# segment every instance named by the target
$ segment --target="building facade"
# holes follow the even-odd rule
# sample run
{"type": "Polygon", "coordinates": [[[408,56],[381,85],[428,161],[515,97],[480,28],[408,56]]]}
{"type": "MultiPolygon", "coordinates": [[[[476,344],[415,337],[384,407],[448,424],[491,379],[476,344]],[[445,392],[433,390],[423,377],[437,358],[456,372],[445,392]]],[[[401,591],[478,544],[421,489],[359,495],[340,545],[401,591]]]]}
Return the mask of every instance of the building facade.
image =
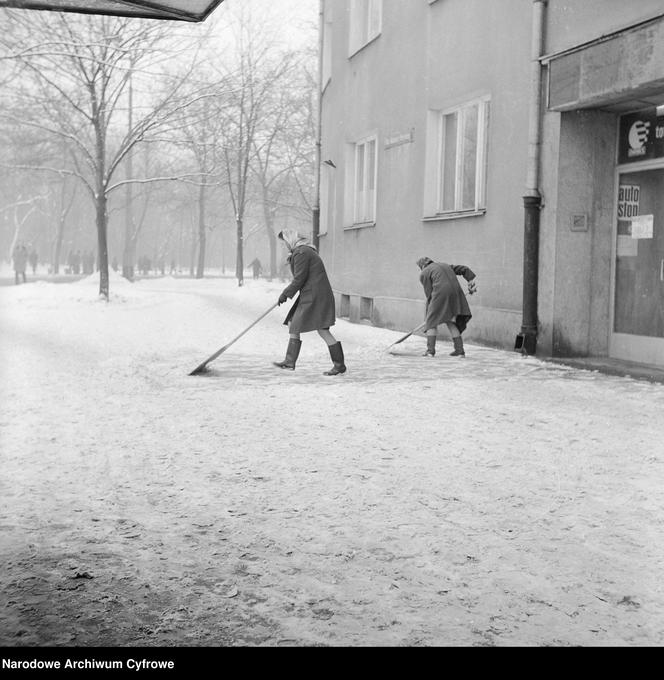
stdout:
{"type": "Polygon", "coordinates": [[[664,366],[664,6],[661,0],[545,0],[325,0],[322,4],[322,99],[320,248],[334,286],[340,316],[397,329],[412,329],[423,320],[424,302],[415,261],[420,257],[470,266],[478,275],[479,293],[470,300],[473,318],[466,332],[468,339],[505,348],[519,348],[545,356],[605,356],[664,366]]]}

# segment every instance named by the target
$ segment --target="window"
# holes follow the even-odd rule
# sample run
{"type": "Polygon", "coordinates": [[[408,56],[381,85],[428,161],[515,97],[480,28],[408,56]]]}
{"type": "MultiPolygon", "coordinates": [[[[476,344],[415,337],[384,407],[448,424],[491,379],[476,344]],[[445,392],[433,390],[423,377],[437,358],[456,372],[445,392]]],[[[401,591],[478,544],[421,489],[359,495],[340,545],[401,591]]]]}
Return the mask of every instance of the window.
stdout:
{"type": "Polygon", "coordinates": [[[360,300],[360,320],[372,321],[373,309],[373,298],[361,297],[360,300]]]}
{"type": "Polygon", "coordinates": [[[340,307],[339,316],[343,318],[350,318],[350,295],[345,294],[341,294],[340,299],[340,307]]]}
{"type": "Polygon", "coordinates": [[[332,41],[333,29],[332,6],[330,2],[326,2],[324,6],[323,35],[322,68],[321,89],[324,90],[332,75],[332,41]]]}
{"type": "Polygon", "coordinates": [[[382,6],[383,0],[351,0],[350,29],[350,54],[352,55],[380,34],[382,27],[382,6]]]}
{"type": "Polygon", "coordinates": [[[486,180],[487,142],[489,123],[489,97],[456,108],[440,112],[438,116],[438,175],[436,206],[436,213],[477,212],[486,209],[486,180]]]}
{"type": "Polygon", "coordinates": [[[376,170],[377,138],[374,136],[363,140],[355,145],[354,167],[353,224],[371,223],[375,222],[376,212],[376,170]]]}

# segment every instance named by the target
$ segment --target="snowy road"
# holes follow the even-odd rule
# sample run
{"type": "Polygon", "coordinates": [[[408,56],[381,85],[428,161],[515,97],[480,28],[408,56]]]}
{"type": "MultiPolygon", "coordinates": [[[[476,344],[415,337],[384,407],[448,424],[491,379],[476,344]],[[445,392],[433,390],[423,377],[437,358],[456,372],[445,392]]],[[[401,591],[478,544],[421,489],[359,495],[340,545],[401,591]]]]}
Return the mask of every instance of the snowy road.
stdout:
{"type": "Polygon", "coordinates": [[[274,302],[281,285],[250,281],[240,290],[229,280],[147,280],[133,285],[113,277],[111,305],[97,301],[95,279],[60,285],[42,283],[0,289],[0,400],[0,574],[4,602],[0,610],[0,645],[658,645],[664,642],[664,496],[664,386],[577,370],[469,344],[466,359],[449,358],[445,342],[434,359],[420,357],[425,341],[410,337],[392,356],[384,351],[402,333],[339,322],[333,331],[344,345],[349,372],[340,378],[323,376],[331,361],[317,334],[305,335],[298,368],[292,373],[272,368],[271,361],[283,358],[288,333],[281,323],[287,306],[275,311],[213,363],[210,374],[192,378],[186,373],[251,323],[274,302]]]}

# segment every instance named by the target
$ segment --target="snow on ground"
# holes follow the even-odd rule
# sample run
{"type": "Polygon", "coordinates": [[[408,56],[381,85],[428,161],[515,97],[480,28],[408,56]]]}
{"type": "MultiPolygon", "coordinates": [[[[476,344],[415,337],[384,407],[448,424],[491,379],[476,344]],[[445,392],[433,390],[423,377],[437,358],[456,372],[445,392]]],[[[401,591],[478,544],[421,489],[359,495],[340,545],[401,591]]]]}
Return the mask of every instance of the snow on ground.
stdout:
{"type": "Polygon", "coordinates": [[[664,642],[663,556],[664,386],[553,365],[514,353],[468,345],[465,360],[447,356],[451,344],[442,341],[435,359],[421,357],[425,340],[412,336],[391,354],[385,351],[402,333],[339,321],[333,329],[347,355],[348,374],[334,378],[321,375],[332,363],[318,334],[306,334],[296,372],[281,371],[270,364],[284,357],[288,331],[282,324],[288,304],[271,313],[216,360],[207,375],[191,377],[188,373],[272,306],[283,284],[250,280],[240,289],[232,279],[150,279],[131,284],[112,274],[110,304],[98,299],[96,276],[68,284],[37,283],[0,288],[0,525],[1,569],[0,644],[12,646],[223,645],[652,645],[664,642]]]}

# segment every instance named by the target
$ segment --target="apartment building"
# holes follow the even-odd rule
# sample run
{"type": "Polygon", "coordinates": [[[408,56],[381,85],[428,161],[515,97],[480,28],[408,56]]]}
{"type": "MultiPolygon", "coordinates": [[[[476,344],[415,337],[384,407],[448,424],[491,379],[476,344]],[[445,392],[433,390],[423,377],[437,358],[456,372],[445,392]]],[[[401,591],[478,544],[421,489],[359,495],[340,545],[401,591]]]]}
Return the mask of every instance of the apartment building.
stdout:
{"type": "Polygon", "coordinates": [[[337,296],[338,314],[354,321],[409,331],[423,320],[424,302],[415,261],[420,257],[470,266],[478,275],[479,293],[470,300],[473,317],[466,332],[469,340],[551,357],[602,356],[664,366],[664,4],[659,0],[458,0],[322,0],[321,207],[319,245],[337,296]]]}

